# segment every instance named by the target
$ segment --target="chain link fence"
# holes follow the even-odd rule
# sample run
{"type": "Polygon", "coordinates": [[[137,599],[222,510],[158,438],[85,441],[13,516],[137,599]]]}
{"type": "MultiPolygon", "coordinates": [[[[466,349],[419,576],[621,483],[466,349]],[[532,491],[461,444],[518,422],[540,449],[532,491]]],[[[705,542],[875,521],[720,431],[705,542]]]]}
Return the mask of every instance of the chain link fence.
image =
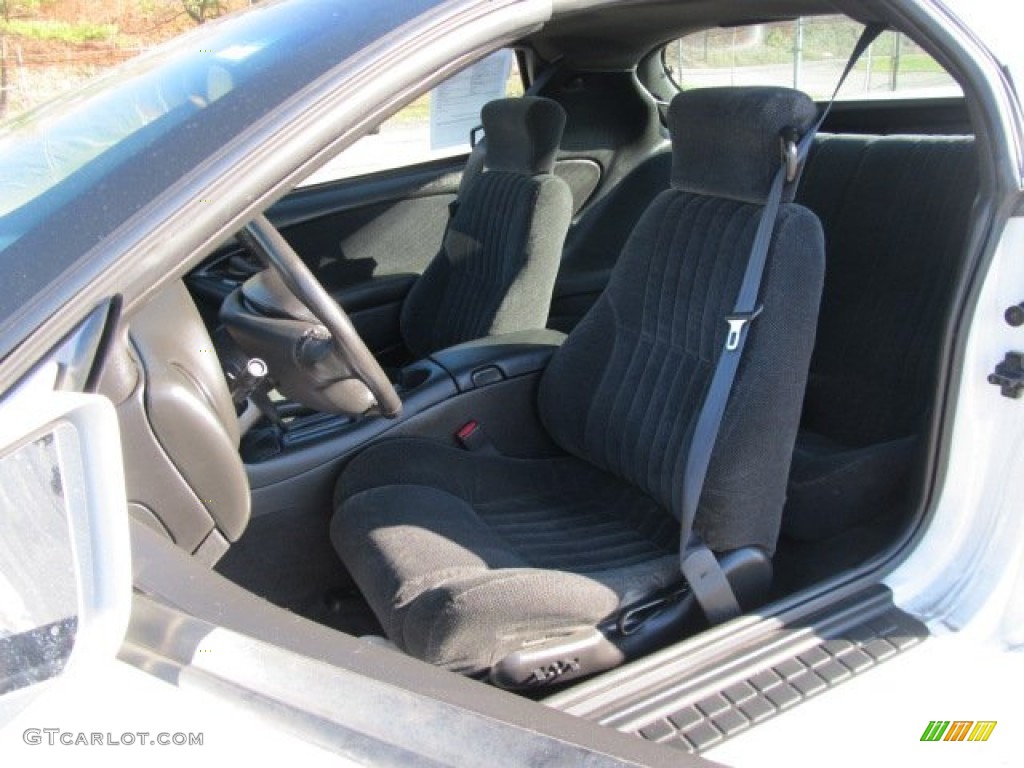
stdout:
{"type": "MultiPolygon", "coordinates": [[[[731,85],[777,85],[797,88],[820,100],[829,97],[862,30],[862,25],[845,18],[832,16],[709,30],[691,35],[669,44],[664,50],[665,63],[680,88],[731,85]]],[[[839,95],[846,98],[879,98],[920,94],[951,95],[958,93],[957,83],[923,49],[899,33],[886,32],[868,48],[839,95]]]]}
{"type": "Polygon", "coordinates": [[[0,120],[7,119],[41,104],[63,93],[74,90],[96,75],[147,50],[148,46],[124,46],[107,43],[93,43],[86,45],[68,45],[42,44],[38,41],[0,38],[0,120]]]}

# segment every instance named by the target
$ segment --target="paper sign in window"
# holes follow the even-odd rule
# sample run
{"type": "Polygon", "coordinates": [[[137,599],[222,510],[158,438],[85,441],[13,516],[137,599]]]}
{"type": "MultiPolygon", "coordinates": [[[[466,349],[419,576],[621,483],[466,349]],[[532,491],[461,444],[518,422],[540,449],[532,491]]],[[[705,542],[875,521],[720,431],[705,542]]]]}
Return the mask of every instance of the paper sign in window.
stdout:
{"type": "Polygon", "coordinates": [[[480,110],[488,101],[505,96],[512,65],[512,51],[502,50],[491,55],[459,73],[443,83],[432,92],[430,103],[430,123],[431,149],[435,150],[468,143],[471,130],[480,124],[480,110]]]}

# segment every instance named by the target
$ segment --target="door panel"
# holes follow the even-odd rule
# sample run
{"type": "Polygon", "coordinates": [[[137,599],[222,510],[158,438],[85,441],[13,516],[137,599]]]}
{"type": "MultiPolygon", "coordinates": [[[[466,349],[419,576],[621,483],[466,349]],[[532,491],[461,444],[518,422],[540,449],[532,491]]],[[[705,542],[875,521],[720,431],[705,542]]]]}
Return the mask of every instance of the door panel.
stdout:
{"type": "Polygon", "coordinates": [[[404,357],[404,346],[401,342],[399,323],[402,305],[406,296],[417,278],[418,274],[397,274],[372,277],[367,280],[333,290],[331,294],[346,311],[363,340],[383,365],[399,365],[404,357]]]}
{"type": "Polygon", "coordinates": [[[466,157],[462,156],[440,162],[298,190],[271,208],[267,215],[330,291],[389,275],[421,273],[440,248],[448,218],[448,205],[454,200],[466,157]]]}
{"type": "Polygon", "coordinates": [[[349,314],[357,330],[372,351],[382,360],[401,359],[403,346],[398,325],[402,303],[411,286],[440,249],[449,217],[449,205],[455,198],[465,156],[433,163],[296,191],[272,208],[268,215],[330,293],[349,314]]]}
{"type": "MultiPolygon", "coordinates": [[[[129,615],[132,577],[121,441],[115,409],[106,397],[56,389],[81,385],[81,377],[70,371],[95,370],[97,349],[106,348],[97,336],[110,330],[104,322],[86,321],[25,380],[0,400],[0,509],[4,513],[0,531],[0,585],[5,593],[0,608],[0,726],[5,724],[47,687],[39,684],[62,675],[112,661],[122,642],[129,615]]],[[[107,306],[93,314],[109,318],[107,306]]]]}

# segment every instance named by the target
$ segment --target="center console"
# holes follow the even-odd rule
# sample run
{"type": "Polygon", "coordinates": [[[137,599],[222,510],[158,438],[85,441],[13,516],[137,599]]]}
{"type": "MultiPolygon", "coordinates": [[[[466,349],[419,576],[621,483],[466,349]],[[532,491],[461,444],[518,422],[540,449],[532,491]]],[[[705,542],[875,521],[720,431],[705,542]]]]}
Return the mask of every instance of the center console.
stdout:
{"type": "Polygon", "coordinates": [[[283,425],[256,427],[243,438],[242,452],[252,493],[254,516],[302,504],[329,505],[335,482],[344,464],[356,453],[382,437],[421,437],[458,445],[457,432],[471,421],[483,425],[496,449],[507,455],[533,456],[548,455],[558,452],[542,428],[536,413],[536,388],[541,374],[565,335],[554,330],[535,330],[479,339],[447,349],[404,367],[396,376],[396,387],[404,406],[400,417],[391,420],[378,416],[348,417],[295,410],[295,406],[285,406],[280,414],[283,425]]]}

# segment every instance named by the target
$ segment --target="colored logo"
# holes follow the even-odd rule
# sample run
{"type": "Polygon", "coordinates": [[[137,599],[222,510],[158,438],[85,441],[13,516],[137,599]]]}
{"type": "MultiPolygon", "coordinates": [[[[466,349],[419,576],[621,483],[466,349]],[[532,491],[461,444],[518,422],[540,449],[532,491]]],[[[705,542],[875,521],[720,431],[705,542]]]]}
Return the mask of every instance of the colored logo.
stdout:
{"type": "Polygon", "coordinates": [[[998,721],[930,721],[920,739],[922,741],[988,741],[998,721]]]}

